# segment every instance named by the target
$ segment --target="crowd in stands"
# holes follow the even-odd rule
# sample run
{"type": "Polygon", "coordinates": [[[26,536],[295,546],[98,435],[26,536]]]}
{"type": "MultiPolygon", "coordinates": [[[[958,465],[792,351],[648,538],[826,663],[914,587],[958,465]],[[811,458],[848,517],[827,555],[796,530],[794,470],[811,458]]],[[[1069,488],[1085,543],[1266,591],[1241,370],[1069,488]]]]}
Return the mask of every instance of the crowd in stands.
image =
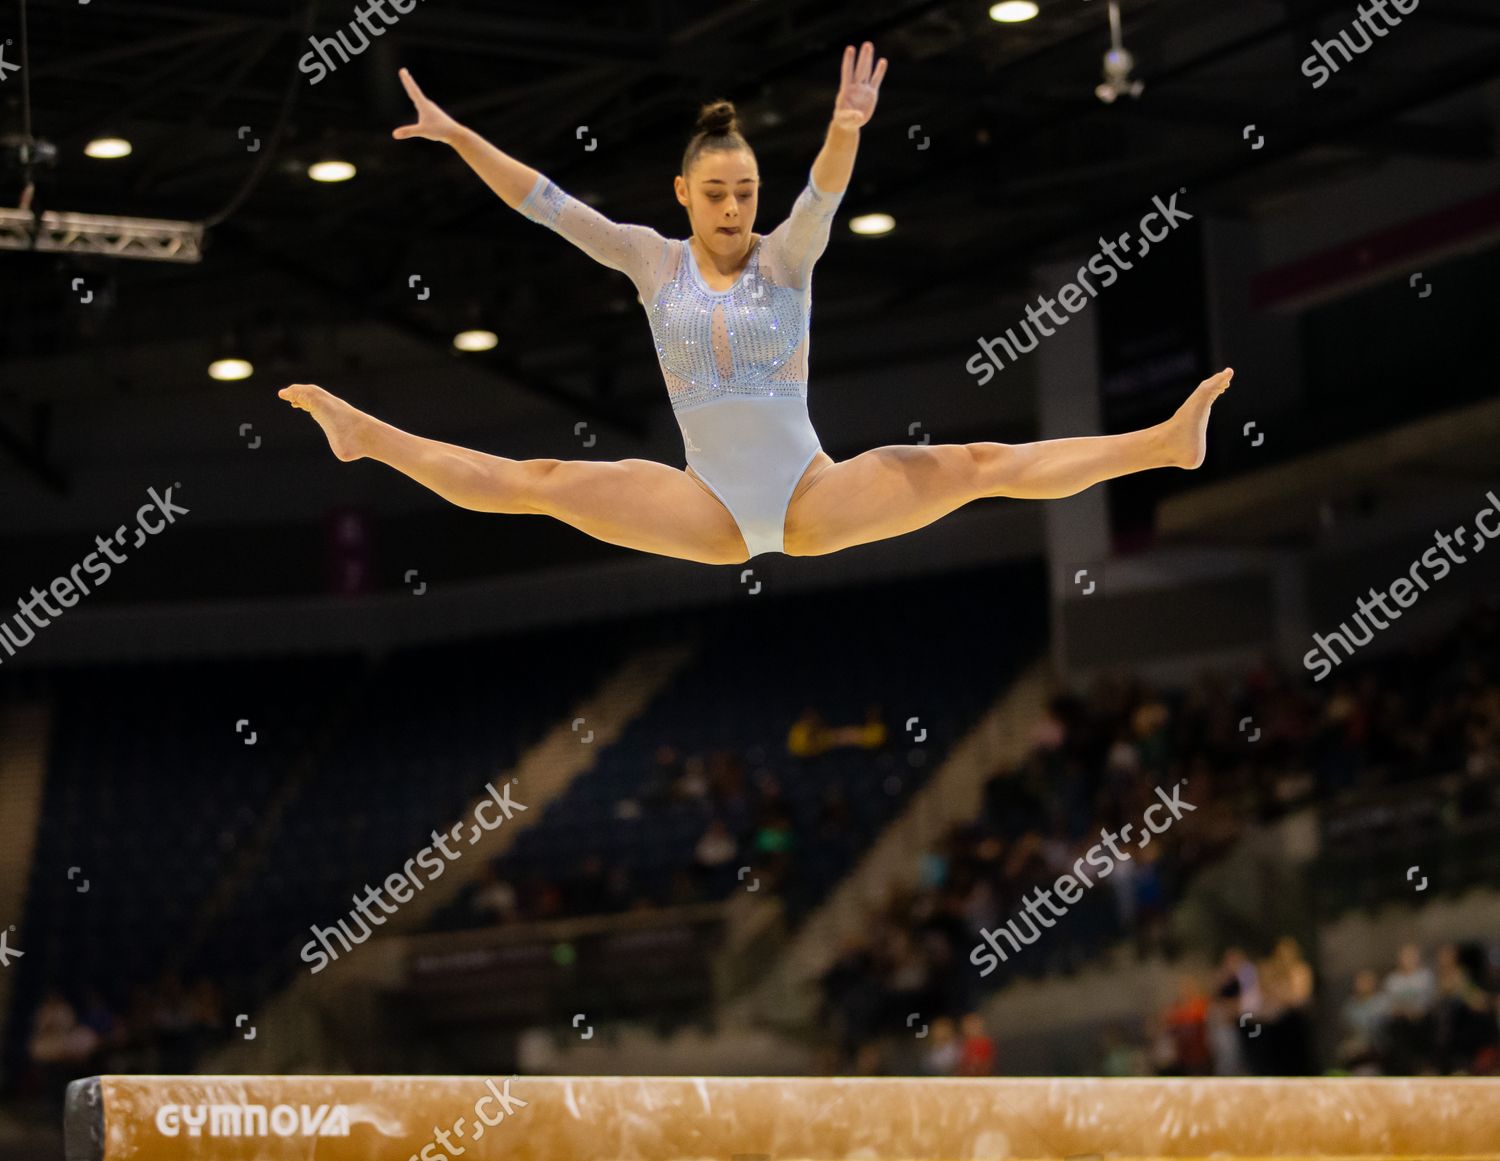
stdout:
{"type": "MultiPolygon", "coordinates": [[[[668,743],[656,748],[651,769],[638,798],[624,799],[615,805],[616,818],[650,822],[654,810],[671,803],[691,803],[702,813],[704,829],[694,845],[690,863],[673,875],[670,897],[661,902],[639,889],[626,865],[607,866],[601,855],[584,856],[571,876],[561,879],[528,874],[513,882],[503,857],[494,861],[479,880],[464,887],[447,927],[477,927],[623,912],[721,898],[740,865],[752,865],[762,889],[775,894],[793,876],[798,846],[846,837],[851,833],[848,804],[840,787],[832,784],[821,793],[816,811],[801,824],[789,805],[780,780],[770,768],[758,767],[750,774],[745,757],[727,750],[685,755],[668,743]],[[747,819],[746,826],[732,827],[730,819],[747,819]]],[[[808,707],[787,731],[786,750],[793,758],[811,760],[836,749],[855,748],[875,753],[887,747],[891,736],[880,706],[871,705],[862,724],[830,726],[816,707],[808,707]]]]}
{"type": "Polygon", "coordinates": [[[1227,950],[1216,974],[1207,983],[1189,972],[1181,977],[1177,999],[1149,1019],[1142,1040],[1132,1042],[1127,1030],[1113,1029],[1106,1033],[1101,1075],[1311,1075],[1329,1071],[1368,1075],[1496,1075],[1500,1070],[1500,944],[1487,948],[1480,943],[1438,945],[1430,967],[1419,945],[1405,944],[1384,973],[1369,967],[1358,972],[1338,1002],[1317,1003],[1315,974],[1292,939],[1282,939],[1269,956],[1255,962],[1237,948],[1227,950]],[[1316,1016],[1317,1008],[1337,1010],[1320,1050],[1316,1016]]]}
{"type": "MultiPolygon", "coordinates": [[[[1138,678],[1106,677],[1082,694],[1058,695],[1035,725],[1026,757],[989,778],[979,816],[953,828],[922,858],[916,880],[891,895],[843,945],[821,982],[830,1071],[870,1075],[903,1069],[891,1043],[918,1054],[912,1067],[932,1075],[986,1075],[1004,1061],[979,1012],[990,991],[1018,978],[1075,971],[1110,946],[1125,946],[1139,957],[1176,955],[1167,919],[1197,873],[1220,859],[1249,826],[1341,794],[1437,776],[1457,779],[1451,807],[1465,819],[1500,810],[1500,615],[1482,608],[1437,645],[1342,668],[1320,685],[1265,663],[1232,682],[1208,674],[1171,695],[1138,678]],[[1076,865],[1102,834],[1136,826],[1164,789],[1176,787],[1191,813],[1113,866],[1055,925],[983,978],[969,956],[984,930],[995,930],[1022,910],[1024,898],[1076,865]],[[908,1019],[918,1012],[931,1031],[914,1046],[908,1019]]],[[[1296,941],[1284,938],[1272,947],[1229,948],[1208,978],[1183,973],[1175,1000],[1135,1029],[1112,1030],[1098,1070],[1109,1075],[1305,1075],[1332,1067],[1365,1074],[1495,1073],[1500,1067],[1497,958],[1475,947],[1403,948],[1395,965],[1372,966],[1349,981],[1347,999],[1329,994],[1296,941]]],[[[770,895],[799,875],[798,853],[848,840],[853,831],[843,790],[830,785],[812,810],[793,810],[777,773],[751,755],[722,750],[688,754],[662,744],[637,795],[614,804],[617,816],[650,826],[657,808],[691,803],[703,826],[666,899],[642,889],[627,866],[587,853],[567,878],[510,872],[500,859],[458,894],[454,926],[515,924],[721,898],[737,867],[750,863],[770,895]]],[[[116,1009],[100,993],[47,995],[34,1014],[27,1050],[34,1077],[186,1070],[228,1027],[223,998],[213,983],[165,978],[116,1009]]],[[[797,777],[815,778],[819,757],[840,749],[889,750],[894,740],[878,706],[860,723],[832,726],[811,706],[788,729],[786,749],[797,777]]]]}
{"type": "Polygon", "coordinates": [[[86,988],[74,1001],[58,989],[47,992],[35,1012],[27,1044],[27,1074],[22,1077],[22,1089],[43,1093],[60,1093],[67,1082],[82,1076],[110,1073],[165,1074],[191,1072],[205,1050],[233,1032],[223,994],[213,980],[201,979],[187,983],[168,973],[151,986],[135,988],[121,1011],[98,988],[86,988]]]}
{"type": "Polygon", "coordinates": [[[1339,1064],[1354,1073],[1368,1075],[1444,1074],[1493,1075],[1500,1071],[1500,1001],[1500,947],[1440,944],[1429,967],[1419,946],[1407,945],[1400,950],[1395,966],[1382,977],[1370,968],[1358,973],[1340,1011],[1339,1064]]]}
{"type": "MultiPolygon", "coordinates": [[[[844,948],[823,979],[823,1014],[844,1067],[853,1068],[865,1046],[898,1032],[905,1012],[958,1019],[976,1007],[981,992],[1021,976],[1073,970],[1108,945],[1123,940],[1140,954],[1174,953],[1165,919],[1197,871],[1226,853],[1246,825],[1340,793],[1442,774],[1464,779],[1454,799],[1466,816],[1500,808],[1500,617],[1483,607],[1442,642],[1340,674],[1320,687],[1267,663],[1234,684],[1206,675],[1172,697],[1135,678],[1102,678],[1086,696],[1058,696],[1037,725],[1026,760],[990,779],[980,817],[954,829],[923,858],[916,884],[895,892],[844,948]],[[1029,892],[1054,882],[1106,833],[1137,825],[1159,789],[1179,786],[1192,814],[1114,867],[1032,946],[1025,946],[982,982],[968,955],[981,936],[1019,913],[1029,892]]],[[[1192,1074],[1222,1069],[1299,1075],[1317,1064],[1310,1034],[1311,971],[1296,944],[1286,940],[1257,965],[1236,949],[1226,954],[1225,977],[1210,986],[1191,980],[1151,1037],[1151,1070],[1192,1074]],[[1253,1041],[1239,1034],[1231,976],[1255,999],[1263,1030],[1253,1041]],[[1230,1056],[1231,1038],[1242,1058],[1230,1056]]],[[[1411,1031],[1401,1015],[1373,1059],[1405,1068],[1452,1051],[1411,1031]]],[[[1462,987],[1450,968],[1448,984],[1478,1003],[1478,976],[1462,987]]],[[[1462,1031],[1472,1022],[1454,1007],[1446,1020],[1462,1031]]]]}
{"type": "Polygon", "coordinates": [[[1255,961],[1237,946],[1226,949],[1216,974],[1206,983],[1191,972],[1180,976],[1176,999],[1147,1023],[1147,1048],[1132,1060],[1121,1036],[1111,1044],[1112,1059],[1106,1061],[1106,1074],[1205,1075],[1312,1075],[1318,1073],[1314,1035],[1315,975],[1296,940],[1286,936],[1264,957],[1255,961]],[[1120,1074],[1126,1060],[1133,1069],[1120,1074]]]}

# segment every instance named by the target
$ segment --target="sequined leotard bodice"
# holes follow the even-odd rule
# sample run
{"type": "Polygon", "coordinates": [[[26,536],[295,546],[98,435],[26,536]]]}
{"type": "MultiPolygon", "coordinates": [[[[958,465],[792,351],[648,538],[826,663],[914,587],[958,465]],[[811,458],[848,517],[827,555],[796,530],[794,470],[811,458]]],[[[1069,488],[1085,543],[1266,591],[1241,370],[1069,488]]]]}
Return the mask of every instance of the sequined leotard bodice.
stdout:
{"type": "Polygon", "coordinates": [[[730,509],[751,553],[782,550],[781,530],[790,493],[820,447],[806,410],[812,268],[827,244],[832,219],[843,194],[820,191],[810,178],[786,220],[769,234],[755,240],[741,277],[727,290],[713,290],[705,282],[687,240],[668,239],[646,226],[615,223],[541,176],[518,209],[524,216],[559,233],[602,264],[626,273],[636,285],[647,314],[670,401],[683,434],[687,462],[730,509]]]}

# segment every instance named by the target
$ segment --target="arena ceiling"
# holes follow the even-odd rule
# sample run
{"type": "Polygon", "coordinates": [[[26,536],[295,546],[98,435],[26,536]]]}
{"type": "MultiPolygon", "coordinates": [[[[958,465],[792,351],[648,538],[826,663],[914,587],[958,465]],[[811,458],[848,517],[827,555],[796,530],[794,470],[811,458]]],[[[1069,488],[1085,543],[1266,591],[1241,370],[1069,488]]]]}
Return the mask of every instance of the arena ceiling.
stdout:
{"type": "MultiPolygon", "coordinates": [[[[1491,0],[1424,0],[1405,28],[1316,90],[1299,69],[1313,38],[1330,39],[1355,16],[1352,0],[1125,0],[1124,30],[1145,94],[1106,106],[1093,93],[1109,41],[1105,0],[1042,0],[1038,19],[998,25],[977,0],[762,0],[557,3],[423,0],[365,52],[315,85],[297,67],[310,31],[328,37],[354,17],[349,0],[27,0],[32,134],[58,146],[57,163],[39,168],[34,208],[210,222],[202,266],[0,252],[0,396],[32,409],[0,424],[0,448],[34,471],[46,468],[47,400],[67,395],[202,387],[202,365],[172,366],[171,345],[206,339],[273,352],[285,366],[313,360],[329,332],[356,321],[425,347],[440,368],[455,329],[481,323],[501,335],[500,348],[478,359],[506,381],[609,422],[629,423],[634,386],[615,352],[650,353],[631,287],[510,213],[446,148],[389,137],[410,111],[394,72],[404,64],[447,110],[611,216],[682,236],[687,226],[669,186],[699,101],[723,95],[740,104],[764,177],[762,228],[784,215],[822,141],[844,44],[870,38],[892,65],[845,207],[893,213],[898,229],[876,240],[837,233],[819,277],[825,294],[859,302],[859,310],[820,310],[820,335],[868,324],[869,311],[901,308],[912,321],[957,299],[1019,286],[1029,265],[1160,192],[1189,184],[1221,213],[1253,213],[1258,202],[1397,155],[1491,159],[1498,147],[1490,83],[1500,72],[1500,13],[1491,0]],[[46,375],[47,362],[83,348],[100,369],[158,347],[160,373],[150,387],[123,375],[46,375]],[[308,181],[307,165],[327,156],[355,162],[359,177],[335,186],[308,181]],[[107,163],[84,157],[85,142],[104,133],[131,139],[133,155],[107,163]],[[84,310],[73,281],[81,275],[99,296],[84,310]],[[424,301],[410,283],[415,272],[433,292],[424,301]]],[[[16,150],[25,124],[20,70],[8,69],[0,91],[0,205],[17,205],[22,183],[16,150]]],[[[19,63],[20,0],[0,0],[0,33],[10,64],[19,63]]],[[[661,390],[648,357],[644,389],[661,390]]]]}

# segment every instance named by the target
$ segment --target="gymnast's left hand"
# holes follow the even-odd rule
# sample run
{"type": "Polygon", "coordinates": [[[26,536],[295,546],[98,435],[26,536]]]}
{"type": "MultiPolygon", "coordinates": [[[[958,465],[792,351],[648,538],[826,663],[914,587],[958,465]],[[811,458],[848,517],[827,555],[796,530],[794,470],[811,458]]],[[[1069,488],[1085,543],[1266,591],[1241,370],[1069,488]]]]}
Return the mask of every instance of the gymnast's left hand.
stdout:
{"type": "Polygon", "coordinates": [[[886,73],[888,62],[883,56],[875,65],[873,44],[866,40],[857,55],[853,46],[846,47],[842,62],[840,87],[836,99],[833,122],[836,127],[843,129],[858,129],[868,122],[876,107],[880,85],[886,73]]]}

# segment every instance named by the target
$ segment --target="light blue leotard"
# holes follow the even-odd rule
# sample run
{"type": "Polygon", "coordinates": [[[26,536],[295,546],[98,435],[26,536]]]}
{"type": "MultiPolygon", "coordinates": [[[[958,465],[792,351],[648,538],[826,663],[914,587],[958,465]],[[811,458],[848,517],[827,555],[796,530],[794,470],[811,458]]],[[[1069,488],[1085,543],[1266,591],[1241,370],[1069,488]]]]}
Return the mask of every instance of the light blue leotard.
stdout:
{"type": "Polygon", "coordinates": [[[833,215],[843,195],[819,191],[810,178],[784,223],[755,241],[740,279],[727,291],[709,289],[686,240],[668,239],[649,227],[615,223],[541,176],[518,209],[524,216],[557,232],[599,262],[630,276],[645,307],[674,414],[682,432],[687,463],[729,509],[752,555],[783,551],[783,528],[791,493],[820,446],[809,419],[806,402],[812,267],[827,245],[833,215]]]}

